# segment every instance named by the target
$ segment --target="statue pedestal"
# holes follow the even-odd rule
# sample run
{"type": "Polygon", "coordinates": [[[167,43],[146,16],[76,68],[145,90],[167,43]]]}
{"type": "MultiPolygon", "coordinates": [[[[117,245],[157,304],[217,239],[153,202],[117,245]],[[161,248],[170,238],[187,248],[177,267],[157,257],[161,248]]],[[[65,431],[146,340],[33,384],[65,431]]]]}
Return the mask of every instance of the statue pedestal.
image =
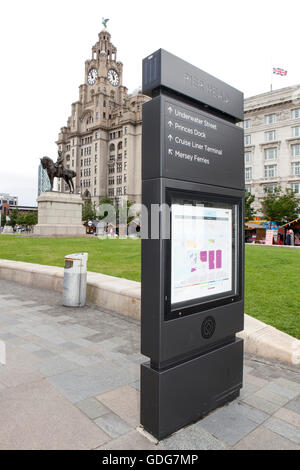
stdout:
{"type": "Polygon", "coordinates": [[[43,192],[37,199],[38,205],[38,223],[34,228],[34,235],[42,237],[78,237],[85,236],[86,230],[82,223],[82,211],[83,201],[80,195],[55,192],[43,192]]]}

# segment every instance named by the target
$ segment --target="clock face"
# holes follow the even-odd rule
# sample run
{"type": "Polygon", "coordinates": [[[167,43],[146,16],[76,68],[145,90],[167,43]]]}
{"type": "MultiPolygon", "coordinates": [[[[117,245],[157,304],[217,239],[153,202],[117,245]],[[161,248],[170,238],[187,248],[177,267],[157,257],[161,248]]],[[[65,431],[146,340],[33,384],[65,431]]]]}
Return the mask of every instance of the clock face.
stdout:
{"type": "Polygon", "coordinates": [[[119,76],[117,72],[113,69],[110,69],[108,72],[107,77],[110,83],[114,86],[118,86],[120,82],[119,76]]]}
{"type": "Polygon", "coordinates": [[[88,84],[91,85],[95,84],[96,80],[98,76],[98,73],[96,69],[94,68],[93,68],[89,71],[88,76],[88,84]]]}

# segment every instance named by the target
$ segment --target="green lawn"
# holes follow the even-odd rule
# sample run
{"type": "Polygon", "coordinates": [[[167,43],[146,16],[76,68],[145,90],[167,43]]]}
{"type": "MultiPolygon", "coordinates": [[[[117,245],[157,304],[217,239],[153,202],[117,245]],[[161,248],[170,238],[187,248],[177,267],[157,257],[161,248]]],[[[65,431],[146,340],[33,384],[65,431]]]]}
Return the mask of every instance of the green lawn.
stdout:
{"type": "Polygon", "coordinates": [[[94,236],[90,238],[62,238],[58,239],[50,238],[25,238],[12,235],[0,235],[0,258],[39,264],[64,267],[64,256],[75,253],[84,252],[89,252],[88,266],[88,270],[94,272],[99,272],[110,275],[140,281],[140,240],[100,240],[94,236]]]}
{"type": "MultiPolygon", "coordinates": [[[[245,294],[246,303],[245,308],[246,313],[287,333],[300,339],[300,250],[292,250],[281,248],[246,246],[246,271],[245,294]]],[[[79,238],[61,239],[36,239],[5,235],[0,235],[0,258],[57,266],[64,266],[64,255],[79,252],[89,252],[88,270],[133,280],[140,281],[140,240],[99,240],[95,237],[78,239],[79,238]]]]}

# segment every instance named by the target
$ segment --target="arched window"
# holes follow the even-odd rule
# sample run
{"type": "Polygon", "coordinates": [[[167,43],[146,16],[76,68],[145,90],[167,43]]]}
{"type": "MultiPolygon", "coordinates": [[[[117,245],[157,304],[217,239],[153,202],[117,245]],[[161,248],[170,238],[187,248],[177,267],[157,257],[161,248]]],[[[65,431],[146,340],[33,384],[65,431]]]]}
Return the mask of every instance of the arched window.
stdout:
{"type": "Polygon", "coordinates": [[[112,143],[109,148],[110,152],[114,152],[115,150],[115,145],[112,143]]]}
{"type": "Polygon", "coordinates": [[[122,150],[122,142],[119,142],[118,145],[118,150],[122,150]]]}

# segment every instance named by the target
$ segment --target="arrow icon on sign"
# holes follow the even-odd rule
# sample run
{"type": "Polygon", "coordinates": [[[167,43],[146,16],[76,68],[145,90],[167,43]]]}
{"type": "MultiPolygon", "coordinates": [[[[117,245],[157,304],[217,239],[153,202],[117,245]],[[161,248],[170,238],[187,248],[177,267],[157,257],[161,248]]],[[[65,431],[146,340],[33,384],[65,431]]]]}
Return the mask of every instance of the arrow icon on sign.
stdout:
{"type": "Polygon", "coordinates": [[[168,108],[169,113],[171,114],[173,111],[173,109],[170,105],[168,108]]]}
{"type": "Polygon", "coordinates": [[[171,135],[169,135],[168,138],[170,142],[173,140],[173,136],[171,135]]]}
{"type": "Polygon", "coordinates": [[[168,153],[169,155],[173,155],[173,150],[172,149],[168,149],[168,153]]]}
{"type": "Polygon", "coordinates": [[[172,121],[169,121],[168,123],[169,127],[173,127],[173,125],[174,125],[172,121]]]}

